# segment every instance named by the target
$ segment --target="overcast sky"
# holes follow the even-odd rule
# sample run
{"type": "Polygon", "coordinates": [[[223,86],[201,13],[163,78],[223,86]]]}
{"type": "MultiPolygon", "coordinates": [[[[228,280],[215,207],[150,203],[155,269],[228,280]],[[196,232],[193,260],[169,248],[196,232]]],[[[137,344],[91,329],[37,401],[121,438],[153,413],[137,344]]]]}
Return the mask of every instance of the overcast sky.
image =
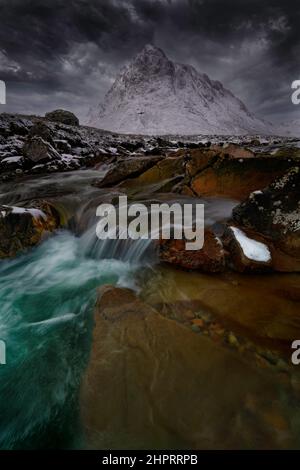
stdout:
{"type": "Polygon", "coordinates": [[[212,79],[217,79],[244,101],[248,108],[259,116],[275,121],[285,121],[291,118],[300,118],[300,107],[291,103],[291,82],[300,78],[300,0],[0,0],[0,79],[5,80],[7,87],[7,106],[0,105],[0,112],[7,111],[42,114],[56,108],[65,108],[73,111],[83,120],[90,106],[102,100],[120,69],[147,43],[152,43],[162,48],[172,60],[194,65],[199,71],[207,73],[212,79]]]}

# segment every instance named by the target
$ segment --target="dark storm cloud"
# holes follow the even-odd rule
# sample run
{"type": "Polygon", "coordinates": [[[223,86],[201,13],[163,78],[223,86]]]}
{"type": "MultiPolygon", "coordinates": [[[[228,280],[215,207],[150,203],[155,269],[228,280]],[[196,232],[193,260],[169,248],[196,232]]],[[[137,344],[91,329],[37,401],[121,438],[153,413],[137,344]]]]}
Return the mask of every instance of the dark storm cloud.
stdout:
{"type": "Polygon", "coordinates": [[[250,109],[269,118],[278,118],[299,111],[290,102],[290,86],[292,81],[299,78],[300,25],[300,7],[297,0],[135,0],[69,0],[0,0],[0,79],[6,80],[8,87],[8,109],[27,112],[42,112],[57,106],[71,108],[82,117],[90,104],[101,99],[111,84],[115,75],[122,66],[148,42],[153,42],[164,49],[172,59],[193,64],[198,69],[221,81],[245,101],[250,109]]]}

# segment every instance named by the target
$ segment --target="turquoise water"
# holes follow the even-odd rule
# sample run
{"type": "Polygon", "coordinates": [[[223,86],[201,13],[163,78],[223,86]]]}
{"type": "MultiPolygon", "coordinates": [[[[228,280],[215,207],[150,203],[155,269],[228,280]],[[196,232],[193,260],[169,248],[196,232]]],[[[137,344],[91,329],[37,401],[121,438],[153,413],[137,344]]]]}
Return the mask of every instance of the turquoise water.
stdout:
{"type": "Polygon", "coordinates": [[[92,313],[98,287],[105,283],[127,285],[132,283],[134,267],[128,262],[92,258],[86,247],[82,238],[77,238],[69,232],[61,232],[28,253],[13,260],[0,262],[0,339],[6,342],[6,365],[0,365],[0,449],[35,448],[67,448],[80,446],[80,424],[78,420],[78,393],[80,380],[87,360],[91,341],[92,313]]]}

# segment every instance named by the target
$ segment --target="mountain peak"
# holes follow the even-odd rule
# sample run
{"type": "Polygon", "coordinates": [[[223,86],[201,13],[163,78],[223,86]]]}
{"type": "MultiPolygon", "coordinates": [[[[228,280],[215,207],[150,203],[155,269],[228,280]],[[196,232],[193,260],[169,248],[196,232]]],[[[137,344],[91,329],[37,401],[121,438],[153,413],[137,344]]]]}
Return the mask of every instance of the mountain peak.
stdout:
{"type": "Polygon", "coordinates": [[[139,71],[139,73],[146,75],[159,74],[170,73],[171,66],[172,62],[168,60],[168,59],[163,50],[157,47],[152,44],[147,44],[137,55],[134,59],[129,66],[129,69],[132,68],[139,71]]]}
{"type": "Polygon", "coordinates": [[[149,44],[146,44],[138,55],[157,55],[161,56],[166,57],[164,51],[153,44],[151,43],[147,43],[149,44]]]}
{"type": "Polygon", "coordinates": [[[200,73],[192,66],[175,63],[168,59],[163,50],[152,44],[146,44],[128,66],[124,68],[107,94],[103,103],[91,115],[90,124],[104,129],[122,133],[148,134],[180,134],[184,135],[209,134],[225,134],[268,133],[267,126],[260,120],[256,118],[247,110],[246,106],[220,83],[209,79],[207,75],[200,73]]]}

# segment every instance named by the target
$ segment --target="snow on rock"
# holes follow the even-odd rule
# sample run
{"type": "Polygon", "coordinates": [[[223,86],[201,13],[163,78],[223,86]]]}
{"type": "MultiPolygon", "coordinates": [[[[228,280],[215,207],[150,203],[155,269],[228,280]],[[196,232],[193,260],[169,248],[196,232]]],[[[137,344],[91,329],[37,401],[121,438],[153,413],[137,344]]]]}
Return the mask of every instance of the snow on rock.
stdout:
{"type": "Polygon", "coordinates": [[[17,214],[21,214],[28,213],[35,219],[43,218],[45,221],[47,218],[46,214],[42,211],[38,209],[34,208],[26,208],[14,206],[10,206],[2,205],[1,207],[2,209],[1,214],[4,218],[8,213],[17,214]],[[6,210],[7,207],[7,212],[6,210]]]}
{"type": "Polygon", "coordinates": [[[250,238],[240,229],[236,227],[231,226],[230,229],[231,229],[245,256],[249,259],[253,261],[260,262],[264,262],[266,263],[271,261],[271,254],[268,246],[262,243],[257,241],[250,238]]]}
{"type": "Polygon", "coordinates": [[[22,158],[22,156],[12,156],[14,157],[9,157],[2,159],[1,163],[6,163],[10,164],[11,163],[15,163],[19,162],[22,158]]]}
{"type": "Polygon", "coordinates": [[[89,125],[116,132],[151,135],[170,134],[190,135],[195,134],[227,134],[236,135],[254,133],[273,134],[272,125],[257,118],[251,114],[242,101],[237,98],[218,81],[211,80],[206,74],[200,73],[192,66],[175,63],[168,59],[162,50],[152,45],[147,45],[134,59],[129,65],[122,70],[112,87],[108,92],[103,103],[96,108],[91,110],[88,120],[89,125]]]}

